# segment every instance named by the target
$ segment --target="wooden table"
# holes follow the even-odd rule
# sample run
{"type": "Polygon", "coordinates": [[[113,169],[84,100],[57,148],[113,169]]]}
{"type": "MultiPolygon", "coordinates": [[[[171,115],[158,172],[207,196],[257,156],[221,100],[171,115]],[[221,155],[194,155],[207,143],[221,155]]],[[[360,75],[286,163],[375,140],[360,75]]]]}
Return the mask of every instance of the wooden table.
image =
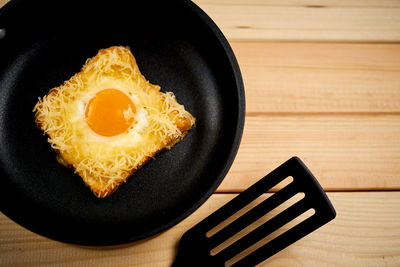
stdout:
{"type": "MultiPolygon", "coordinates": [[[[182,233],[289,158],[295,154],[303,159],[328,192],[338,214],[335,220],[266,261],[259,266],[400,266],[400,1],[351,0],[347,1],[301,0],[195,0],[197,4],[207,12],[227,37],[238,59],[245,83],[247,112],[243,139],[234,164],[218,190],[200,209],[171,229],[154,237],[132,244],[110,248],[87,248],[56,242],[32,233],[0,214],[0,266],[169,266],[176,252],[176,244],[182,233]]],[[[0,0],[0,7],[8,1],[0,0]]]]}

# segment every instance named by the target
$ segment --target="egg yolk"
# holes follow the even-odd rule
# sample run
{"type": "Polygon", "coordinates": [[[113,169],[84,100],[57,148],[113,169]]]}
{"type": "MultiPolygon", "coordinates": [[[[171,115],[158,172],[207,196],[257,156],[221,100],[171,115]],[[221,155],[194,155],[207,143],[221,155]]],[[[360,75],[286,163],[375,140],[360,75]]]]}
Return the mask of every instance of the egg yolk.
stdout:
{"type": "Polygon", "coordinates": [[[116,89],[106,89],[98,92],[88,103],[85,112],[86,120],[90,128],[99,135],[110,137],[108,136],[114,136],[125,132],[133,122],[136,109],[131,99],[124,93],[116,89]]]}

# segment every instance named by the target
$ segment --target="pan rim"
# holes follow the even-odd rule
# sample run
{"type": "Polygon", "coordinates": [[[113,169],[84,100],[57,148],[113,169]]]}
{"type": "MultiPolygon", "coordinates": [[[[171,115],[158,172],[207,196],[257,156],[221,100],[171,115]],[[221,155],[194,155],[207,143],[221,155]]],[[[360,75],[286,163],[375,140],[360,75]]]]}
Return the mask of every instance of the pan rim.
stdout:
{"type": "MultiPolygon", "coordinates": [[[[237,87],[238,99],[238,117],[234,139],[226,162],[220,173],[220,174],[206,194],[201,197],[194,205],[182,214],[164,226],[145,233],[140,237],[130,240],[132,242],[140,240],[162,232],[174,226],[186,218],[194,212],[212,195],[223,180],[228,172],[237,154],[240,144],[242,138],[245,120],[245,98],[244,85],[240,69],[233,51],[228,41],[216,24],[201,8],[191,1],[185,1],[189,8],[200,17],[200,18],[209,28],[217,38],[221,44],[231,65],[237,87]]],[[[121,243],[115,243],[114,246],[121,243]]]]}

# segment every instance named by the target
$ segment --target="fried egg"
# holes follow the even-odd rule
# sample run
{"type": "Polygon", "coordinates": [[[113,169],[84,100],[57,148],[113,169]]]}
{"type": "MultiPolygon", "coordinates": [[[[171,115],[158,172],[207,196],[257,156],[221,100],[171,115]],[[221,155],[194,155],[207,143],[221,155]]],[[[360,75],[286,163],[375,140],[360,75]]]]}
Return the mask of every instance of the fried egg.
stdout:
{"type": "Polygon", "coordinates": [[[151,158],[163,149],[169,149],[183,138],[195,123],[195,119],[176,99],[172,92],[162,93],[159,86],[149,83],[140,72],[135,59],[128,47],[115,46],[105,49],[101,49],[95,57],[87,60],[82,70],[58,87],[51,89],[47,95],[39,99],[33,110],[35,114],[35,121],[48,137],[48,141],[53,149],[57,151],[58,161],[62,164],[73,168],[94,193],[97,197],[106,197],[116,190],[132,174],[151,158]]]}

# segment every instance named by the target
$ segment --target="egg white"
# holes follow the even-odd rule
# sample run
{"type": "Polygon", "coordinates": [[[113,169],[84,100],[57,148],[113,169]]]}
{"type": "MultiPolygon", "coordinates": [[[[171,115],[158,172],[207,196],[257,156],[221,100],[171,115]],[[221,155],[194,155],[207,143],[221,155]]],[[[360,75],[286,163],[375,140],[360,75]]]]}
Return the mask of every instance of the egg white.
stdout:
{"type": "Polygon", "coordinates": [[[136,147],[138,143],[140,143],[143,137],[143,134],[149,124],[149,114],[143,105],[143,103],[138,95],[134,93],[134,88],[120,81],[112,79],[107,79],[101,82],[97,81],[96,82],[95,86],[87,86],[84,91],[77,95],[76,100],[71,103],[67,109],[70,111],[70,121],[74,130],[80,138],[81,143],[85,143],[91,146],[126,147],[136,147]],[[126,94],[134,104],[136,108],[136,113],[132,125],[123,133],[113,136],[108,137],[99,135],[90,128],[86,120],[85,112],[87,104],[98,92],[105,89],[116,89],[126,94]]]}

